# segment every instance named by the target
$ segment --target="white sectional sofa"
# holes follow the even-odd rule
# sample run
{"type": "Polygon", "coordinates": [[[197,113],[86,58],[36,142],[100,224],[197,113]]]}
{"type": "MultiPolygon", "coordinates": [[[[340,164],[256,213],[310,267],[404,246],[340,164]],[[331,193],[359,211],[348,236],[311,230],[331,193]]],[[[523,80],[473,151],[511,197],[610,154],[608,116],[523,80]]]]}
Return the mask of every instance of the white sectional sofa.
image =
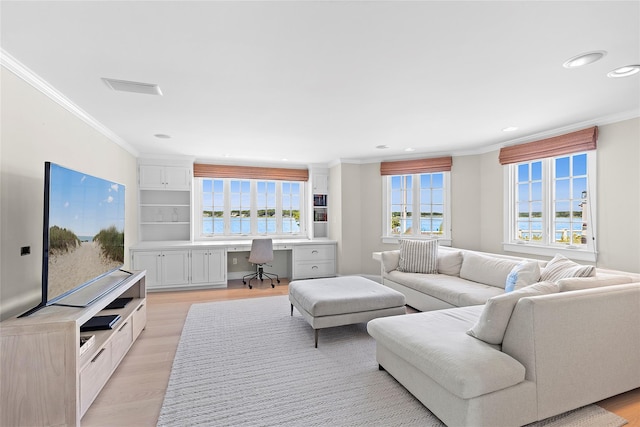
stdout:
{"type": "MultiPolygon", "coordinates": [[[[399,251],[382,254],[384,284],[406,293],[408,304],[426,312],[373,320],[368,323],[368,331],[376,341],[377,362],[448,426],[519,426],[565,412],[635,388],[640,386],[640,282],[640,275],[597,269],[594,276],[583,278],[566,278],[534,284],[507,293],[495,281],[507,269],[502,260],[520,263],[524,259],[438,248],[438,270],[452,272],[451,253],[461,253],[463,257],[458,275],[397,272],[399,251]],[[478,261],[484,261],[491,271],[478,271],[478,261]],[[463,264],[465,255],[471,263],[466,270],[463,264]],[[474,256],[491,258],[478,260],[474,256]],[[471,278],[489,283],[474,282],[471,278]]],[[[548,263],[538,262],[543,275],[548,263]]]]}
{"type": "MultiPolygon", "coordinates": [[[[437,274],[431,274],[404,272],[398,269],[400,262],[400,250],[380,252],[382,284],[405,294],[407,305],[423,312],[427,311],[483,304],[490,298],[504,293],[506,279],[514,267],[523,261],[537,262],[541,272],[547,264],[546,261],[439,246],[437,250],[437,274]]],[[[590,282],[594,287],[597,283],[606,284],[622,284],[640,280],[640,274],[630,273],[599,268],[594,268],[592,277],[578,279],[587,286],[590,282]]],[[[563,282],[569,287],[569,281],[563,282]]]]}

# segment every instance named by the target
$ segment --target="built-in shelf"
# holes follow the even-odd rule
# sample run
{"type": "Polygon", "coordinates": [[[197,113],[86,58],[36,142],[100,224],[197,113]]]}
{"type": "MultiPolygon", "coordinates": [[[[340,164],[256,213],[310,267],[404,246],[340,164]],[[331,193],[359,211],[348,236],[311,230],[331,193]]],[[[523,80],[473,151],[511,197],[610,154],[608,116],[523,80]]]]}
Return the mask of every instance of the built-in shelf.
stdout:
{"type": "Polygon", "coordinates": [[[162,165],[150,164],[139,164],[139,225],[140,241],[187,241],[191,239],[191,166],[162,165]]]}

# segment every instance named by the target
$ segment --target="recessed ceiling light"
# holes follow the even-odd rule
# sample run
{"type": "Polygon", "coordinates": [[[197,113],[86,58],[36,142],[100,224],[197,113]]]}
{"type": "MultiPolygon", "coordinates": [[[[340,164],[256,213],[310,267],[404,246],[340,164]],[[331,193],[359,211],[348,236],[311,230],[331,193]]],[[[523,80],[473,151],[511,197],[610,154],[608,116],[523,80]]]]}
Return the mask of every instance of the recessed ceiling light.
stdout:
{"type": "Polygon", "coordinates": [[[414,148],[408,147],[410,148],[406,148],[404,151],[408,152],[412,152],[415,151],[415,148],[414,148]]]}
{"type": "Polygon", "coordinates": [[[374,148],[378,149],[386,149],[390,148],[386,145],[379,145],[374,148]]]}
{"type": "Polygon", "coordinates": [[[510,132],[518,130],[518,127],[513,126],[509,126],[502,129],[503,132],[510,132]]]}
{"type": "Polygon", "coordinates": [[[156,138],[163,139],[170,139],[171,137],[170,135],[164,134],[156,134],[154,135],[156,138]]]}
{"type": "Polygon", "coordinates": [[[574,68],[579,67],[598,61],[606,55],[607,51],[592,51],[594,52],[589,52],[578,55],[567,60],[563,65],[566,68],[574,68]]]}
{"type": "Polygon", "coordinates": [[[289,160],[286,158],[282,158],[283,163],[284,162],[287,162],[289,160]]]}
{"type": "Polygon", "coordinates": [[[157,84],[154,84],[138,82],[120,80],[105,78],[101,78],[107,86],[113,90],[120,91],[138,93],[142,94],[157,95],[162,95],[162,92],[157,84]]]}
{"type": "Polygon", "coordinates": [[[640,65],[629,65],[627,66],[621,67],[614,70],[608,73],[607,76],[613,78],[625,77],[630,76],[636,74],[640,71],[640,65]]]}

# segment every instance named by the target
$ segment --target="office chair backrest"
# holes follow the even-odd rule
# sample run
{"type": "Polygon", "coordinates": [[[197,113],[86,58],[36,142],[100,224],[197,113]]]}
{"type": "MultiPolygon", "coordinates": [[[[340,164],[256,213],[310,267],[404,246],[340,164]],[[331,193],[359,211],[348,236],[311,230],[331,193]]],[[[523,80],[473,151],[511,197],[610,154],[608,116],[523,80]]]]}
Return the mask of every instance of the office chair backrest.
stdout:
{"type": "Polygon", "coordinates": [[[273,261],[273,248],[272,239],[253,239],[249,258],[249,262],[256,264],[264,264],[273,261]]]}

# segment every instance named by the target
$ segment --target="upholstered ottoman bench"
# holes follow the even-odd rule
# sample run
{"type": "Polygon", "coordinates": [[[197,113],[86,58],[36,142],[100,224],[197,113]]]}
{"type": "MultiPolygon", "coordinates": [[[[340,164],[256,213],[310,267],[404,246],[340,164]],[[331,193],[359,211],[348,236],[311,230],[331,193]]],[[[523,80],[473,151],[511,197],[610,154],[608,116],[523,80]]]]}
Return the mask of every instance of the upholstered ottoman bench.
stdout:
{"type": "Polygon", "coordinates": [[[289,298],[291,305],[291,317],[294,306],[315,331],[315,348],[318,346],[318,329],[367,322],[375,318],[396,315],[405,314],[405,298],[403,294],[371,280],[358,276],[342,276],[339,277],[292,281],[289,285],[289,298]]]}

